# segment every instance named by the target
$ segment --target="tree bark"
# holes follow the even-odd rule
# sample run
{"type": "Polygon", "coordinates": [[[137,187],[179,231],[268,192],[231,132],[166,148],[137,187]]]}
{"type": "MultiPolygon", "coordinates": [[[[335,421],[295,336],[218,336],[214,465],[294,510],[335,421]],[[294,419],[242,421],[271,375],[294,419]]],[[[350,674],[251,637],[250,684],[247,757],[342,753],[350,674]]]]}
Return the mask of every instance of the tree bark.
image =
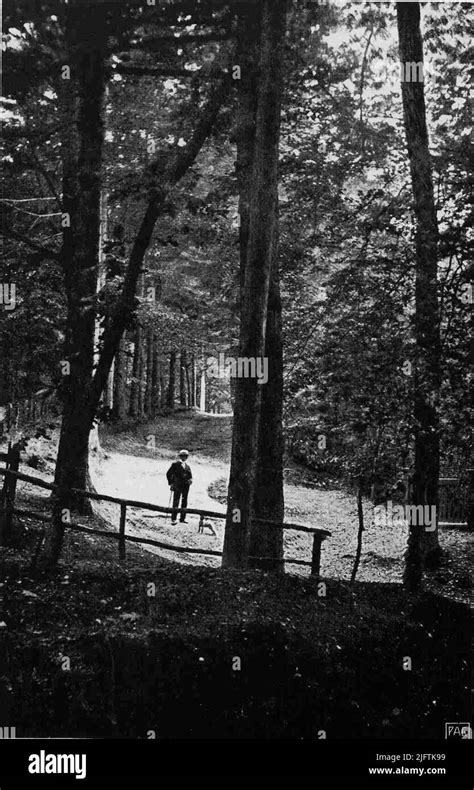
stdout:
{"type": "Polygon", "coordinates": [[[158,339],[156,333],[151,331],[149,340],[150,346],[149,360],[151,365],[151,371],[148,372],[148,377],[151,384],[149,415],[152,418],[156,417],[160,404],[160,366],[158,344],[158,339]]]}
{"type": "MultiPolygon", "coordinates": [[[[440,352],[440,329],[437,278],[438,234],[427,126],[423,82],[402,79],[402,94],[405,130],[410,166],[416,221],[415,250],[416,269],[415,276],[415,332],[416,352],[414,386],[414,420],[415,454],[412,499],[413,505],[428,505],[438,507],[438,488],[440,447],[439,428],[440,352]]],[[[437,562],[440,553],[437,527],[432,533],[417,525],[411,525],[407,550],[405,583],[412,588],[420,586],[424,562],[427,566],[437,562]],[[421,531],[421,535],[413,535],[414,531],[421,531]],[[417,554],[421,551],[424,556],[420,559],[417,554]]],[[[405,64],[423,62],[423,50],[420,23],[420,3],[397,3],[397,12],[400,60],[402,65],[402,73],[406,76],[405,64]]]]}
{"type": "Polygon", "coordinates": [[[187,357],[186,350],[182,348],[180,355],[180,405],[184,407],[187,406],[186,374],[187,357]]]}
{"type": "MultiPolygon", "coordinates": [[[[70,367],[63,367],[64,376],[61,391],[63,403],[63,413],[55,475],[55,482],[59,489],[68,493],[61,498],[61,508],[75,508],[82,512],[90,512],[90,503],[83,497],[69,493],[72,486],[84,490],[88,484],[88,442],[94,416],[87,407],[93,370],[95,322],[96,318],[95,303],[99,259],[101,163],[104,134],[103,115],[103,103],[105,90],[105,18],[103,10],[98,8],[93,20],[89,11],[72,3],[66,11],[65,27],[70,79],[65,81],[64,95],[65,127],[63,142],[63,206],[68,226],[64,227],[62,254],[67,300],[66,332],[64,360],[70,367]]],[[[46,543],[51,559],[56,557],[62,534],[57,542],[52,539],[46,543]]]]}
{"type": "Polygon", "coordinates": [[[206,412],[206,377],[205,360],[203,360],[203,368],[201,372],[200,381],[200,412],[206,412]]]}
{"type": "Polygon", "coordinates": [[[127,403],[127,370],[128,366],[127,345],[125,338],[123,337],[120,342],[114,361],[113,407],[113,414],[115,419],[119,421],[125,421],[128,412],[127,403]]]}
{"type": "Polygon", "coordinates": [[[192,393],[191,386],[190,369],[190,365],[191,364],[187,363],[185,368],[186,388],[186,393],[187,405],[189,408],[192,404],[192,393]]]}
{"type": "Polygon", "coordinates": [[[197,387],[196,370],[196,365],[195,356],[196,355],[192,354],[191,369],[191,405],[194,409],[196,406],[197,387]]]}
{"type": "Polygon", "coordinates": [[[169,361],[169,375],[167,395],[167,404],[166,404],[169,409],[174,410],[175,406],[175,399],[176,377],[176,358],[177,356],[175,351],[171,351],[169,361]]]}
{"type": "MultiPolygon", "coordinates": [[[[257,359],[264,356],[267,314],[272,266],[275,256],[278,203],[278,160],[282,83],[282,66],[285,28],[285,3],[263,0],[261,22],[259,76],[249,213],[248,234],[242,295],[239,352],[240,357],[257,359]]],[[[255,505],[262,386],[255,377],[241,378],[236,380],[233,437],[227,514],[222,566],[243,568],[247,567],[251,544],[255,546],[256,537],[251,539],[251,527],[255,505]]],[[[255,20],[249,17],[249,25],[255,24],[255,20]]]]}
{"type": "Polygon", "coordinates": [[[144,345],[144,335],[143,330],[140,325],[136,326],[134,338],[134,347],[132,371],[132,379],[130,393],[130,399],[129,416],[133,419],[139,420],[143,418],[143,399],[142,395],[143,391],[144,345]]]}
{"type": "Polygon", "coordinates": [[[271,527],[258,523],[256,519],[272,520],[282,525],[284,520],[283,461],[284,444],[282,423],[283,403],[283,367],[282,322],[278,262],[275,250],[272,268],[265,339],[265,355],[268,361],[268,382],[262,386],[260,415],[258,453],[257,457],[254,502],[254,519],[251,526],[250,555],[255,556],[268,557],[276,560],[254,560],[251,566],[275,572],[284,572],[284,565],[280,561],[283,557],[283,528],[271,527]]]}
{"type": "Polygon", "coordinates": [[[161,409],[165,409],[167,401],[167,389],[165,377],[162,371],[162,367],[160,370],[160,405],[161,409]]]}
{"type": "MultiPolygon", "coordinates": [[[[254,507],[255,517],[282,523],[284,515],[283,478],[283,441],[282,420],[283,398],[283,360],[281,334],[281,306],[277,246],[275,242],[269,293],[265,340],[265,355],[268,360],[269,370],[268,382],[262,386],[258,452],[257,456],[254,507]]],[[[239,232],[241,293],[243,290],[249,233],[251,190],[251,181],[253,168],[258,92],[259,41],[260,25],[256,24],[249,29],[248,10],[240,17],[238,32],[238,60],[242,67],[242,79],[239,84],[238,115],[235,134],[237,149],[236,165],[239,193],[240,234],[239,232]]],[[[283,530],[259,524],[254,520],[251,526],[250,555],[281,559],[283,555],[283,530]]],[[[252,560],[252,566],[274,571],[283,571],[284,563],[252,560]]]]}

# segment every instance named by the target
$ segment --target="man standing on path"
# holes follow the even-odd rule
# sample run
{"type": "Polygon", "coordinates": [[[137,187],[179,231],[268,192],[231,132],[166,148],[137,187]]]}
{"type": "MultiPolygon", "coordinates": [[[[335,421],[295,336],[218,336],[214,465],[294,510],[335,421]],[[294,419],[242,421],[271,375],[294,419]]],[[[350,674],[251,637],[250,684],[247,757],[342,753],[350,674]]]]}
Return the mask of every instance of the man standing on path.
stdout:
{"type": "Polygon", "coordinates": [[[177,512],[179,508],[179,503],[181,498],[181,506],[180,523],[188,523],[186,520],[186,511],[189,488],[192,483],[192,473],[187,461],[189,454],[187,450],[181,450],[178,455],[180,460],[173,463],[170,467],[167,473],[167,479],[173,495],[172,525],[176,525],[177,512]]]}

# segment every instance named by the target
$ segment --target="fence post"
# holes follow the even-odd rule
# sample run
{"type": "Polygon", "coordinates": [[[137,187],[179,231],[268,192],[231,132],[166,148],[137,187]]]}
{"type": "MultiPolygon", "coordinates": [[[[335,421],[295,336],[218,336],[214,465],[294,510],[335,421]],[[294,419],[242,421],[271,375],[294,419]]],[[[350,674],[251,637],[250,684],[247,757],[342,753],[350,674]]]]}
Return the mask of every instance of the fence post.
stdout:
{"type": "Polygon", "coordinates": [[[119,538],[119,556],[120,560],[125,559],[125,537],[126,515],[126,505],[121,503],[120,508],[120,515],[119,538]]]}
{"type": "Polygon", "coordinates": [[[312,558],[311,565],[311,574],[319,577],[320,573],[321,551],[322,535],[315,532],[313,536],[312,558]]]}

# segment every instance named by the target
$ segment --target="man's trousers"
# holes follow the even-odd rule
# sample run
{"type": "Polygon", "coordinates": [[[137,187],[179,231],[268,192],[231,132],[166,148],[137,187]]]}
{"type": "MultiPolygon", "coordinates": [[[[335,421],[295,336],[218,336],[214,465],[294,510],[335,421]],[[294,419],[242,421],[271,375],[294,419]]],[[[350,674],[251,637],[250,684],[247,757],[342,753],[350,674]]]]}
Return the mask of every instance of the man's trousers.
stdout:
{"type": "Polygon", "coordinates": [[[176,521],[178,509],[180,506],[180,498],[181,500],[181,508],[183,508],[180,515],[180,522],[184,522],[186,518],[186,509],[188,500],[189,484],[185,485],[175,485],[173,493],[173,500],[172,521],[176,521]]]}

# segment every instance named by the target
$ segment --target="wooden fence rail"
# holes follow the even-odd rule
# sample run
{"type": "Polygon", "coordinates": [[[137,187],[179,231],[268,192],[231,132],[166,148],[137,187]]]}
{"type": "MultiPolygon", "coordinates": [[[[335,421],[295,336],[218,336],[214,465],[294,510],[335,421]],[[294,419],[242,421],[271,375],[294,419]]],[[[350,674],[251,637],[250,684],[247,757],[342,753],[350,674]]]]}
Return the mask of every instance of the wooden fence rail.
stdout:
{"type": "MultiPolygon", "coordinates": [[[[135,536],[126,533],[127,508],[144,510],[167,515],[172,513],[174,509],[145,502],[92,492],[74,488],[72,492],[81,494],[92,500],[110,502],[120,506],[119,530],[114,532],[99,530],[72,523],[65,523],[65,527],[72,530],[111,538],[118,541],[119,558],[124,561],[126,554],[126,541],[153,546],[178,553],[197,554],[212,556],[222,556],[222,551],[201,548],[177,546],[152,539],[135,536]]],[[[287,564],[305,565],[311,567],[311,575],[320,576],[321,542],[332,533],[328,531],[295,524],[283,524],[259,518],[257,522],[270,527],[281,528],[313,534],[312,557],[310,561],[296,558],[281,558],[252,556],[248,559],[272,562],[276,564],[287,564]]],[[[5,485],[8,480],[20,480],[50,491],[57,491],[57,486],[32,476],[8,467],[0,469],[0,476],[5,477],[5,485]]],[[[12,518],[13,514],[34,518],[41,522],[51,523],[51,518],[29,510],[15,508],[14,496],[0,508],[0,523],[12,518]]],[[[226,520],[226,513],[192,508],[186,508],[186,513],[200,515],[200,527],[205,518],[226,520]]]]}

